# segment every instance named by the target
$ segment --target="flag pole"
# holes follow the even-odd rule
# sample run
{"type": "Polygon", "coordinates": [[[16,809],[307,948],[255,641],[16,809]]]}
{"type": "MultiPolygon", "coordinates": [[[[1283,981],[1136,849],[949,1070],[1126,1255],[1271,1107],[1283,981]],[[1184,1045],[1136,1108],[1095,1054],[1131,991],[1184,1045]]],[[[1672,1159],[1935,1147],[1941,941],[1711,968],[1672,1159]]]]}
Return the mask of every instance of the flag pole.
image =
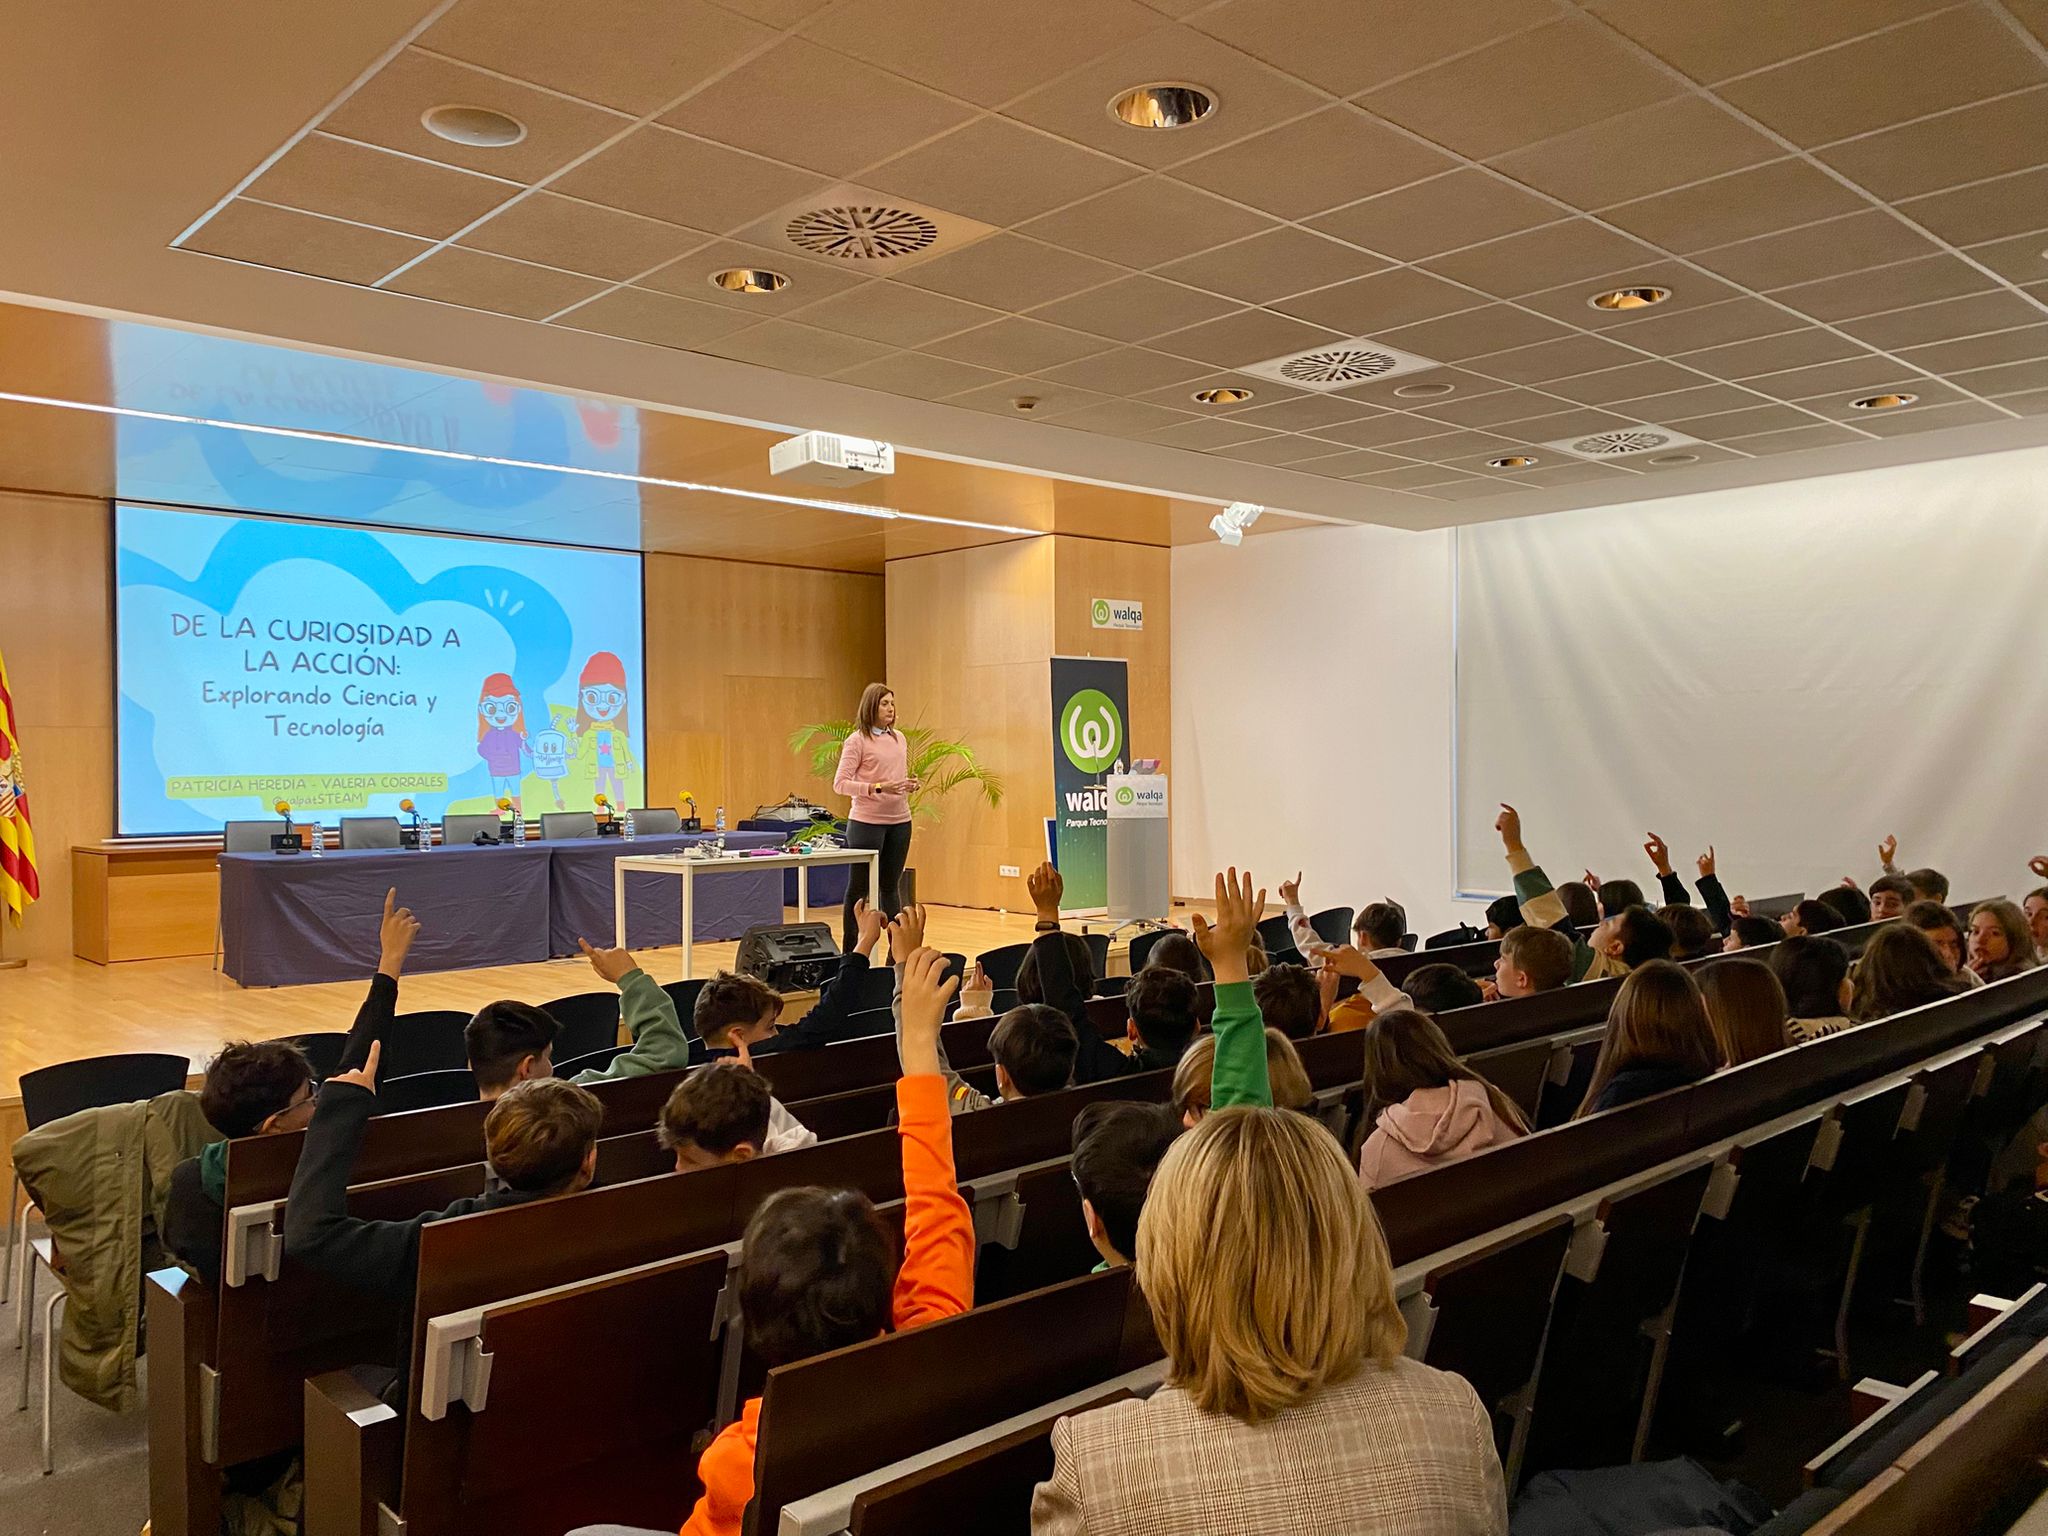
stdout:
{"type": "Polygon", "coordinates": [[[0,971],[22,970],[28,963],[25,957],[9,957],[4,952],[4,944],[6,932],[13,925],[0,919],[0,971]]]}

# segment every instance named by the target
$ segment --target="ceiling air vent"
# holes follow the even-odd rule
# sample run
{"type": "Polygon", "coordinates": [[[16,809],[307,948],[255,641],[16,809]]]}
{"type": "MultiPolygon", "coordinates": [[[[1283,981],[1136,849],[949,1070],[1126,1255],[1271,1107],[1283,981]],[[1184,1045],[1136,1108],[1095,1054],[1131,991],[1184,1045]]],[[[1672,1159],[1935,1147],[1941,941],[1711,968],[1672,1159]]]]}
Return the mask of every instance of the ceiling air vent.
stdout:
{"type": "MultiPolygon", "coordinates": [[[[736,239],[809,259],[891,276],[929,259],[957,250],[994,232],[993,226],[862,186],[840,183],[783,206],[734,234],[736,239]]],[[[800,274],[792,267],[789,274],[800,284],[800,274]]]]}
{"type": "Polygon", "coordinates": [[[1553,441],[1543,446],[1584,459],[1602,461],[1620,459],[1697,444],[1699,440],[1669,429],[1646,425],[1639,425],[1611,430],[1582,437],[1553,441]]]}
{"type": "Polygon", "coordinates": [[[1439,366],[1434,362],[1367,339],[1331,343],[1248,366],[1240,371],[1277,380],[1301,389],[1329,392],[1439,366]]]}
{"type": "Polygon", "coordinates": [[[827,206],[808,210],[787,221],[786,236],[790,243],[815,255],[850,261],[883,261],[922,253],[939,241],[939,225],[919,212],[894,206],[860,204],[827,206]]]}

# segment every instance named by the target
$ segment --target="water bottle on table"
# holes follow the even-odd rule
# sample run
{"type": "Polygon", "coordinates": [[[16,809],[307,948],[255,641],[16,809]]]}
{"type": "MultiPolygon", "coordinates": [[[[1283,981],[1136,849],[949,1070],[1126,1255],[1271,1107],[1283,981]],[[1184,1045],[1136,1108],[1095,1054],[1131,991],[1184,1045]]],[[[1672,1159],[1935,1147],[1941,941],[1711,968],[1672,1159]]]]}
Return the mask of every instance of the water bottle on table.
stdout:
{"type": "Polygon", "coordinates": [[[632,811],[629,807],[625,812],[621,832],[622,839],[629,842],[636,839],[636,826],[632,811]]]}
{"type": "Polygon", "coordinates": [[[719,805],[716,809],[714,846],[721,851],[725,849],[726,829],[726,815],[724,805],[719,805]]]}
{"type": "Polygon", "coordinates": [[[527,830],[523,815],[515,815],[513,827],[512,841],[515,846],[523,847],[527,839],[527,830]]]}
{"type": "Polygon", "coordinates": [[[310,822],[309,833],[309,853],[316,859],[324,854],[324,830],[320,820],[315,819],[310,822]]]}

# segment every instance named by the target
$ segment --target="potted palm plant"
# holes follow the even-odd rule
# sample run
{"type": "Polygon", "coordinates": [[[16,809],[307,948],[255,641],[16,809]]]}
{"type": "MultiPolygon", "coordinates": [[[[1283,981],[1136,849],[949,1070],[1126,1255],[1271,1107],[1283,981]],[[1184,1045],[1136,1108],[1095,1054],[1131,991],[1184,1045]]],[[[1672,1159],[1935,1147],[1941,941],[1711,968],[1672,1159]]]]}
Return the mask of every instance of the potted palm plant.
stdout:
{"type": "MultiPolygon", "coordinates": [[[[934,825],[943,819],[945,797],[965,787],[992,807],[1000,805],[1005,790],[1002,777],[979,764],[975,751],[967,742],[943,736],[930,726],[899,726],[906,742],[909,774],[920,786],[908,796],[913,820],[934,825]]],[[[812,775],[830,780],[846,740],[856,732],[856,723],[850,719],[825,721],[801,726],[789,737],[792,752],[807,759],[812,775]]],[[[906,905],[916,901],[915,869],[905,868],[899,895],[906,905]]]]}

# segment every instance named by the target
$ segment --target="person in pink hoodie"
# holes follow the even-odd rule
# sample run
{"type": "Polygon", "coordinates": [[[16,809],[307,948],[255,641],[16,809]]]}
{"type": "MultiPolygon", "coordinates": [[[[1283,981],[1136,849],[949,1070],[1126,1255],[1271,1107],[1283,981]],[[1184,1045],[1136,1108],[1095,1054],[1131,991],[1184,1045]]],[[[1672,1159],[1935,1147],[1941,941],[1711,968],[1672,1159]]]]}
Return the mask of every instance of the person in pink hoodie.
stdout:
{"type": "Polygon", "coordinates": [[[1440,1028],[1428,1015],[1412,1009],[1395,1009],[1377,1017],[1365,1037],[1365,1123],[1371,1127],[1358,1156],[1361,1180],[1370,1190],[1526,1135],[1528,1124],[1512,1100],[1461,1063],[1440,1028]]]}

